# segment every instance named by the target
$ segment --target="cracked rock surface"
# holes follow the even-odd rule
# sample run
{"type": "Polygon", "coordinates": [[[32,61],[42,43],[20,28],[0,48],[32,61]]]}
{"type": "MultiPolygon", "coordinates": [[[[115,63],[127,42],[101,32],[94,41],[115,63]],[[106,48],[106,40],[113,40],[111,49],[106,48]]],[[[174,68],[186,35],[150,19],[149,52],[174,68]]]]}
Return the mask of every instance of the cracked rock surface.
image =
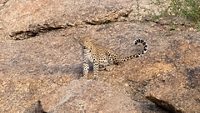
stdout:
{"type": "MultiPolygon", "coordinates": [[[[147,0],[142,0],[137,3],[131,0],[93,0],[89,1],[85,0],[74,1],[66,0],[28,0],[24,1],[20,0],[2,0],[0,3],[0,98],[0,113],[99,113],[176,113],[199,113],[200,109],[200,41],[200,33],[188,26],[183,25],[184,21],[179,21],[174,30],[171,30],[170,21],[176,22],[174,19],[164,18],[158,22],[144,21],[138,21],[141,17],[146,17],[150,10],[157,12],[156,8],[147,0]],[[139,38],[147,41],[149,50],[146,54],[139,58],[131,60],[123,64],[114,67],[114,69],[109,71],[100,71],[98,80],[88,80],[82,77],[82,59],[81,48],[74,38],[79,38],[86,35],[91,37],[94,42],[111,49],[124,56],[131,55],[134,49],[134,40],[139,38]],[[144,8],[149,10],[145,12],[144,8]]],[[[162,9],[166,4],[161,4],[162,9]]],[[[165,0],[161,0],[165,3],[165,0]]]]}

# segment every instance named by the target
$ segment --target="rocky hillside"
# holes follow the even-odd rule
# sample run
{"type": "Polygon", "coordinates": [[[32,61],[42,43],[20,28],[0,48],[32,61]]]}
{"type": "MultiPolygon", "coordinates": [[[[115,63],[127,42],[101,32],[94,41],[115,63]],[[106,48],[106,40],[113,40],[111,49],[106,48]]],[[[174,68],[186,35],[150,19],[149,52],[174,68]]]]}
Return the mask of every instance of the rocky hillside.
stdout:
{"type": "Polygon", "coordinates": [[[168,18],[162,18],[158,21],[153,21],[149,19],[149,15],[156,14],[168,6],[167,0],[162,0],[163,4],[153,4],[153,1],[143,0],[138,1],[128,0],[65,0],[1,0],[0,3],[0,98],[0,113],[200,113],[200,33],[189,25],[182,19],[174,17],[168,18]],[[81,45],[73,38],[79,38],[86,35],[90,36],[93,41],[98,44],[114,50],[121,55],[126,56],[131,55],[134,49],[134,40],[139,38],[147,41],[149,50],[146,54],[139,58],[128,61],[123,64],[114,67],[114,69],[109,71],[100,71],[99,76],[97,80],[87,79],[83,77],[81,68],[82,62],[81,45]]]}

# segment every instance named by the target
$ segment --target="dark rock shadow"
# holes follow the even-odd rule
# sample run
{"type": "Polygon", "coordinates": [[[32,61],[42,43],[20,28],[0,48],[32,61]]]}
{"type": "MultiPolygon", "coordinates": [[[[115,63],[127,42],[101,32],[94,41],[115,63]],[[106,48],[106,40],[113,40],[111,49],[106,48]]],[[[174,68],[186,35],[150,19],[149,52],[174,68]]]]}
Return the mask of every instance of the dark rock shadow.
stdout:
{"type": "Polygon", "coordinates": [[[195,67],[193,68],[187,68],[186,71],[186,76],[188,80],[188,85],[190,88],[194,88],[199,87],[199,89],[200,89],[199,85],[200,87],[200,67],[195,67]]]}
{"type": "Polygon", "coordinates": [[[62,74],[66,75],[64,74],[72,75],[79,78],[82,76],[82,68],[81,66],[83,65],[79,64],[76,64],[72,65],[55,65],[51,66],[45,65],[40,65],[30,68],[26,69],[26,71],[22,73],[28,73],[34,75],[42,75],[40,74],[47,75],[53,75],[58,74],[62,75],[62,74]]]}
{"type": "Polygon", "coordinates": [[[156,104],[156,105],[164,110],[168,111],[170,113],[184,113],[184,112],[178,109],[169,102],[162,100],[159,99],[153,96],[147,96],[146,98],[152,102],[156,104]]]}
{"type": "Polygon", "coordinates": [[[44,111],[40,100],[39,100],[35,103],[34,103],[28,108],[23,112],[25,113],[46,113],[48,112],[44,111]]]}

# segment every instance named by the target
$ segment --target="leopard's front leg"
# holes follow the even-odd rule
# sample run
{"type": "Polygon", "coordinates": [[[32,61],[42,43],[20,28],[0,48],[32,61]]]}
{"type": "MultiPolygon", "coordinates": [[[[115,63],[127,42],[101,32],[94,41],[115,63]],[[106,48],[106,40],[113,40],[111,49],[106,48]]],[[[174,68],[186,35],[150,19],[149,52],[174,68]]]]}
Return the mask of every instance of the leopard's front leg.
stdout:
{"type": "Polygon", "coordinates": [[[98,78],[99,70],[99,62],[98,57],[94,56],[92,57],[94,57],[93,60],[93,72],[94,74],[93,79],[97,79],[98,78]]]}
{"type": "Polygon", "coordinates": [[[87,78],[89,71],[89,61],[87,57],[86,58],[86,54],[87,53],[83,52],[83,66],[82,64],[83,68],[82,66],[83,70],[83,76],[86,76],[87,78]]]}

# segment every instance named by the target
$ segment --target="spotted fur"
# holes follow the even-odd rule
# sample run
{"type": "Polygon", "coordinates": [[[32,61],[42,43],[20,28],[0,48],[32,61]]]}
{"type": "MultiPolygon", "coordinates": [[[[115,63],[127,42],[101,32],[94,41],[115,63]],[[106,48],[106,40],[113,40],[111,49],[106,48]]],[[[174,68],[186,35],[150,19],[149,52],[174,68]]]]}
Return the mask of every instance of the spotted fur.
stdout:
{"type": "Polygon", "coordinates": [[[86,76],[88,75],[89,69],[89,63],[92,63],[93,67],[94,77],[95,79],[98,75],[98,71],[106,69],[107,66],[113,65],[117,65],[121,63],[129,60],[135,58],[139,57],[147,51],[147,45],[145,41],[141,39],[137,39],[134,44],[137,45],[142,45],[142,50],[139,52],[135,54],[125,57],[121,57],[111,50],[99,45],[93,43],[91,39],[88,37],[84,37],[86,38],[82,38],[79,42],[83,49],[83,75],[86,76]]]}

